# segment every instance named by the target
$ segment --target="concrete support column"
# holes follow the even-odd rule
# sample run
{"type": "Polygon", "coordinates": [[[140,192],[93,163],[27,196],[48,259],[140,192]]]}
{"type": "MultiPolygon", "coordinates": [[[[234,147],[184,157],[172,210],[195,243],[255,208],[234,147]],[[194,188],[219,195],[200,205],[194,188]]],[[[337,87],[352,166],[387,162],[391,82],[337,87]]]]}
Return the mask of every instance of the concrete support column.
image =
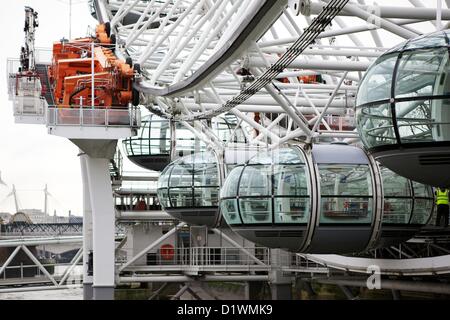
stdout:
{"type": "Polygon", "coordinates": [[[245,299],[248,300],[260,300],[262,299],[260,295],[261,293],[263,288],[264,282],[258,281],[248,281],[245,286],[245,299]]]}
{"type": "Polygon", "coordinates": [[[80,149],[80,159],[82,180],[83,190],[83,300],[92,300],[93,296],[93,288],[92,290],[93,278],[92,273],[88,272],[89,266],[89,253],[93,251],[92,240],[92,214],[90,194],[87,169],[86,159],[87,155],[82,151],[80,149]]]}
{"type": "Polygon", "coordinates": [[[115,220],[114,203],[109,171],[109,159],[105,158],[94,158],[86,156],[86,160],[90,194],[91,205],[93,216],[93,289],[93,299],[98,300],[114,300],[115,271],[115,220]]]}
{"type": "Polygon", "coordinates": [[[285,284],[286,283],[281,284],[273,283],[272,281],[271,286],[271,291],[272,299],[275,300],[292,300],[292,288],[291,283],[285,284]]]}
{"type": "Polygon", "coordinates": [[[270,283],[272,299],[275,300],[292,300],[292,276],[281,271],[281,265],[289,263],[289,253],[280,249],[270,249],[271,261],[271,270],[269,274],[270,283]]]}

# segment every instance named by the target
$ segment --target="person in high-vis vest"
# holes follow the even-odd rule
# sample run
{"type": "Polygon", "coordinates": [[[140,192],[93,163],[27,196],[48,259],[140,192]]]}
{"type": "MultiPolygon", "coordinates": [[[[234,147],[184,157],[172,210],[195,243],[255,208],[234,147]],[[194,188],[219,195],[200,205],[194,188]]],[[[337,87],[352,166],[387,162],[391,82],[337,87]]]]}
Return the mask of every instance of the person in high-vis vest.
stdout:
{"type": "Polygon", "coordinates": [[[439,188],[437,188],[435,192],[436,199],[437,211],[436,226],[448,227],[449,217],[449,189],[439,188]],[[444,223],[441,223],[442,219],[444,220],[444,223]]]}

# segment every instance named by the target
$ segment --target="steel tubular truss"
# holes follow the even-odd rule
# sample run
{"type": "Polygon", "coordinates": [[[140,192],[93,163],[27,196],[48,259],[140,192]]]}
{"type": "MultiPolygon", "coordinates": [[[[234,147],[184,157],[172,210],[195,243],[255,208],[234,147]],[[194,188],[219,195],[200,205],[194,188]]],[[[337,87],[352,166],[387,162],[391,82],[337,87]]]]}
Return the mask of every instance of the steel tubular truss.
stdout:
{"type": "Polygon", "coordinates": [[[240,94],[227,101],[224,105],[217,109],[206,112],[200,115],[193,115],[184,117],[180,117],[180,120],[189,121],[204,119],[208,119],[226,112],[241,104],[269,84],[306,49],[331,22],[336,15],[341,11],[348,1],[349,0],[331,0],[326,6],[302,34],[286,51],[283,55],[248,87],[242,90],[240,94]]]}
{"type": "Polygon", "coordinates": [[[359,142],[354,123],[354,105],[356,89],[368,66],[381,54],[401,41],[443,28],[442,24],[450,19],[450,10],[444,7],[431,8],[418,1],[402,0],[402,6],[392,6],[387,2],[373,5],[363,0],[345,0],[247,1],[157,1],[92,0],[100,22],[110,21],[118,40],[116,50],[118,55],[131,57],[134,63],[139,63],[142,74],[135,84],[135,89],[140,90],[141,104],[158,116],[180,122],[211,148],[223,148],[224,144],[216,139],[206,120],[224,113],[232,113],[248,136],[248,144],[275,147],[295,140],[328,142],[332,141],[359,142]],[[307,80],[320,75],[321,80],[307,80]]]}
{"type": "MultiPolygon", "coordinates": [[[[53,274],[47,269],[50,267],[55,267],[57,264],[43,264],[33,253],[27,246],[39,244],[43,245],[55,243],[52,239],[35,239],[31,241],[21,240],[16,241],[18,245],[15,248],[0,267],[0,293],[40,290],[57,289],[64,289],[80,287],[82,283],[82,279],[81,275],[73,279],[73,274],[74,268],[82,262],[83,253],[83,249],[81,246],[73,257],[69,264],[63,265],[59,264],[63,269],[61,274],[53,274]],[[28,258],[32,261],[33,265],[28,265],[12,266],[11,263],[20,251],[24,252],[28,258]],[[24,277],[24,269],[38,268],[38,277],[24,277]],[[6,275],[7,270],[19,270],[21,275],[19,278],[7,278],[6,275]],[[69,281],[75,280],[76,284],[68,284],[69,281]],[[35,285],[46,285],[44,286],[37,286],[35,285]]],[[[68,238],[60,243],[74,243],[79,242],[81,245],[81,239],[68,238]]],[[[10,246],[7,240],[5,245],[10,246]]],[[[1,241],[2,245],[5,241],[1,241]]]]}
{"type": "MultiPolygon", "coordinates": [[[[83,230],[83,223],[39,223],[35,224],[29,223],[12,223],[10,224],[0,225],[0,236],[6,238],[21,236],[50,236],[55,237],[60,236],[81,235],[83,230]]],[[[116,234],[119,235],[125,233],[125,226],[118,222],[116,224],[116,234]]]]}
{"type": "Polygon", "coordinates": [[[4,236],[5,235],[11,235],[15,234],[24,235],[36,235],[40,234],[53,235],[59,235],[82,234],[83,223],[38,223],[34,224],[24,223],[11,223],[11,224],[0,225],[1,230],[0,234],[4,236]]]}

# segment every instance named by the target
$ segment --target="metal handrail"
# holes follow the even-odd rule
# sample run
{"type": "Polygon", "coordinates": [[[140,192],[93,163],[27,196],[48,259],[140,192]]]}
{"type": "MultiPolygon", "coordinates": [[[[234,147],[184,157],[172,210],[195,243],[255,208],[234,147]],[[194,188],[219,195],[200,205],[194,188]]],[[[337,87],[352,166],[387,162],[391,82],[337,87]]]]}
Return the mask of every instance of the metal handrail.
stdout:
{"type": "MultiPolygon", "coordinates": [[[[257,248],[253,247],[249,248],[223,247],[190,247],[188,248],[175,248],[169,252],[159,249],[150,250],[147,254],[147,266],[160,266],[175,265],[193,268],[198,267],[207,267],[218,266],[225,267],[229,266],[242,267],[259,266],[252,257],[244,252],[245,250],[256,256],[269,267],[270,265],[270,249],[266,248],[257,248]]],[[[122,263],[127,261],[122,257],[120,258],[122,263]]]]}
{"type": "Polygon", "coordinates": [[[92,127],[102,127],[106,126],[113,127],[129,127],[136,128],[140,127],[141,118],[139,109],[133,106],[129,108],[125,109],[99,108],[98,107],[94,108],[86,106],[59,107],[51,106],[48,109],[47,125],[52,126],[79,126],[83,127],[87,126],[92,127]]]}

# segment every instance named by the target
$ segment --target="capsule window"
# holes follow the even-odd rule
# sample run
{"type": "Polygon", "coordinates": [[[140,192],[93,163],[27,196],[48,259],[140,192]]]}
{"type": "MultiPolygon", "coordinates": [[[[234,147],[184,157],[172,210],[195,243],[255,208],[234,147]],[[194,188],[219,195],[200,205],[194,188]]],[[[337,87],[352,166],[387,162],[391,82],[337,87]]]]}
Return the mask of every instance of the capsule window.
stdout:
{"type": "Polygon", "coordinates": [[[217,161],[214,155],[209,152],[205,152],[181,158],[167,166],[160,175],[158,182],[158,194],[161,198],[160,200],[164,209],[177,208],[186,208],[217,207],[219,198],[219,177],[217,161]]]}
{"type": "Polygon", "coordinates": [[[250,160],[246,166],[238,166],[232,170],[226,180],[221,192],[221,209],[226,222],[232,224],[305,224],[309,222],[310,212],[310,201],[309,178],[303,154],[295,148],[285,148],[259,154],[250,160]]]}
{"type": "Polygon", "coordinates": [[[426,224],[429,220],[433,212],[434,200],[433,193],[431,187],[418,183],[414,181],[410,181],[412,182],[414,197],[414,207],[412,217],[410,223],[413,224],[422,224],[420,225],[426,224]]]}
{"type": "Polygon", "coordinates": [[[409,181],[408,179],[398,175],[384,166],[381,171],[384,195],[383,218],[383,224],[408,224],[411,216],[413,203],[412,192],[409,181]]]}
{"type": "Polygon", "coordinates": [[[339,223],[364,224],[371,223],[373,211],[372,176],[368,165],[344,165],[325,164],[319,165],[321,197],[321,209],[320,224],[339,223]]]}

